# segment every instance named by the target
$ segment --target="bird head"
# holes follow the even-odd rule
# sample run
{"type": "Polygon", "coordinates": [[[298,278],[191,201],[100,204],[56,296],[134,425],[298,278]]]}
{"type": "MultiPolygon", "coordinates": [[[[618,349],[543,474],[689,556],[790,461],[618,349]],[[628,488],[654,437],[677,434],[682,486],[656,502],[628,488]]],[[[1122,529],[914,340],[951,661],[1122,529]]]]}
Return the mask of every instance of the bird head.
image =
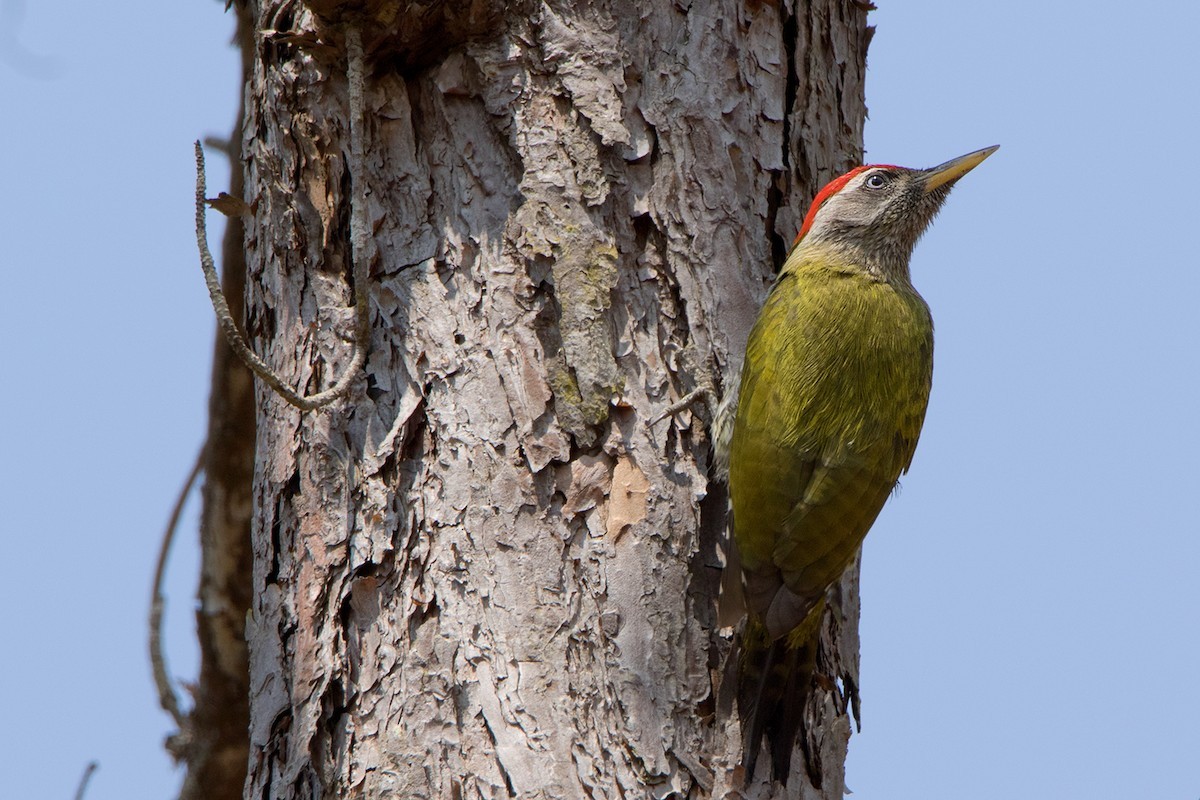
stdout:
{"type": "Polygon", "coordinates": [[[801,248],[832,248],[852,258],[854,263],[883,277],[908,278],[908,262],[915,244],[936,215],[956,181],[997,150],[997,145],[966,154],[929,169],[913,169],[889,165],[869,165],[856,168],[830,182],[816,195],[795,242],[801,248]]]}

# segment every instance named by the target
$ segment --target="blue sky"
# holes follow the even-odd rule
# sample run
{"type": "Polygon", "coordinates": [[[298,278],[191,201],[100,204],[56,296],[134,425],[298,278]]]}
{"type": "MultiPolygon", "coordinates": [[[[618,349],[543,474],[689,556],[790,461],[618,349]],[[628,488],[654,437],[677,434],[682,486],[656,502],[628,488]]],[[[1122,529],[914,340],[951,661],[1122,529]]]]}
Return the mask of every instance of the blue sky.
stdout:
{"type": "MultiPolygon", "coordinates": [[[[938,334],[934,394],[914,468],[868,539],[864,561],[863,732],[852,740],[848,782],[856,797],[885,800],[1052,798],[1195,800],[1200,794],[1200,533],[1195,498],[1200,497],[1199,258],[1196,251],[1200,77],[1200,3],[1164,0],[1142,14],[1118,2],[880,2],[868,72],[868,160],[922,167],[997,142],[1001,150],[962,181],[914,257],[914,280],[933,308],[938,334]]],[[[203,435],[213,320],[196,265],[191,226],[191,140],[230,130],[238,91],[231,21],[216,2],[28,3],[18,21],[8,0],[0,24],[3,285],[0,291],[0,336],[7,345],[0,418],[6,421],[0,601],[9,618],[0,672],[8,691],[0,742],[6,796],[69,798],[86,761],[100,760],[88,800],[172,796],[179,781],[159,743],[172,726],[157,708],[144,653],[148,585],[159,532],[203,435]]],[[[172,669],[185,679],[195,673],[190,611],[195,569],[193,508],[172,568],[168,634],[172,669]]],[[[210,186],[226,186],[227,166],[211,157],[210,186]]]]}

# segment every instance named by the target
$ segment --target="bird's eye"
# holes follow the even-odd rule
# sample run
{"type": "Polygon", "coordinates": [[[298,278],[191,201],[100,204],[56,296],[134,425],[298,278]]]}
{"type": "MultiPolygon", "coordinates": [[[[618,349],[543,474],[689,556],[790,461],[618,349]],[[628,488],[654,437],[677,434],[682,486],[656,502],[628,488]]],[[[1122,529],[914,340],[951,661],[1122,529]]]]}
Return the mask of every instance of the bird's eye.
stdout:
{"type": "Polygon", "coordinates": [[[887,178],[881,173],[875,173],[868,176],[864,182],[864,184],[867,188],[874,189],[882,189],[887,183],[887,178]]]}

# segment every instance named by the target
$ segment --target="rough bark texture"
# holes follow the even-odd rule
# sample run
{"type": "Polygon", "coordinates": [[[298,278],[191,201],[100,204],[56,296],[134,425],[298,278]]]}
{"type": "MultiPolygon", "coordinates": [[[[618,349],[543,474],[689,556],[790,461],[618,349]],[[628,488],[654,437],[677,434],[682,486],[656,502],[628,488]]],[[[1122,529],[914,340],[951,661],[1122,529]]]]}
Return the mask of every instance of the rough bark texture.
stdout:
{"type": "MultiPolygon", "coordinates": [[[[543,798],[722,797],[741,782],[737,721],[716,713],[716,682],[729,639],[714,627],[725,495],[709,485],[705,420],[687,413],[651,423],[665,408],[699,384],[729,380],[761,300],[816,186],[861,158],[866,23],[863,7],[840,0],[699,3],[559,2],[402,4],[404,13],[374,9],[364,32],[371,62],[366,124],[372,240],[372,340],[368,367],[350,397],[331,409],[302,415],[259,385],[250,642],[250,797],[543,798]]],[[[272,0],[251,7],[257,34],[245,122],[246,200],[256,205],[246,233],[250,336],[274,368],[309,393],[328,386],[350,359],[352,318],[348,247],[347,90],[335,12],[272,0]]],[[[797,757],[789,791],[753,784],[743,795],[840,798],[849,722],[835,708],[843,695],[830,684],[820,727],[827,785],[808,787],[797,757]]],[[[857,594],[848,582],[846,604],[827,630],[826,669],[852,689],[857,671],[857,594]]]]}

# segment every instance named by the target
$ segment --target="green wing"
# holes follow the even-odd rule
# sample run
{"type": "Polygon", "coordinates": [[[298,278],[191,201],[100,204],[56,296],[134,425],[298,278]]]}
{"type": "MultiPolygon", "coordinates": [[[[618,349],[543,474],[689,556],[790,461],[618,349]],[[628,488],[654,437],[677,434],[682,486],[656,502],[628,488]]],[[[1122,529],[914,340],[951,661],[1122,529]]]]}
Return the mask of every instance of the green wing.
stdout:
{"type": "Polygon", "coordinates": [[[749,338],[730,453],[730,488],[734,514],[734,537],[741,558],[748,606],[776,635],[799,624],[850,562],[897,480],[911,462],[927,404],[932,366],[932,326],[925,304],[912,289],[898,288],[856,270],[839,270],[804,263],[788,266],[773,290],[749,338]]]}

